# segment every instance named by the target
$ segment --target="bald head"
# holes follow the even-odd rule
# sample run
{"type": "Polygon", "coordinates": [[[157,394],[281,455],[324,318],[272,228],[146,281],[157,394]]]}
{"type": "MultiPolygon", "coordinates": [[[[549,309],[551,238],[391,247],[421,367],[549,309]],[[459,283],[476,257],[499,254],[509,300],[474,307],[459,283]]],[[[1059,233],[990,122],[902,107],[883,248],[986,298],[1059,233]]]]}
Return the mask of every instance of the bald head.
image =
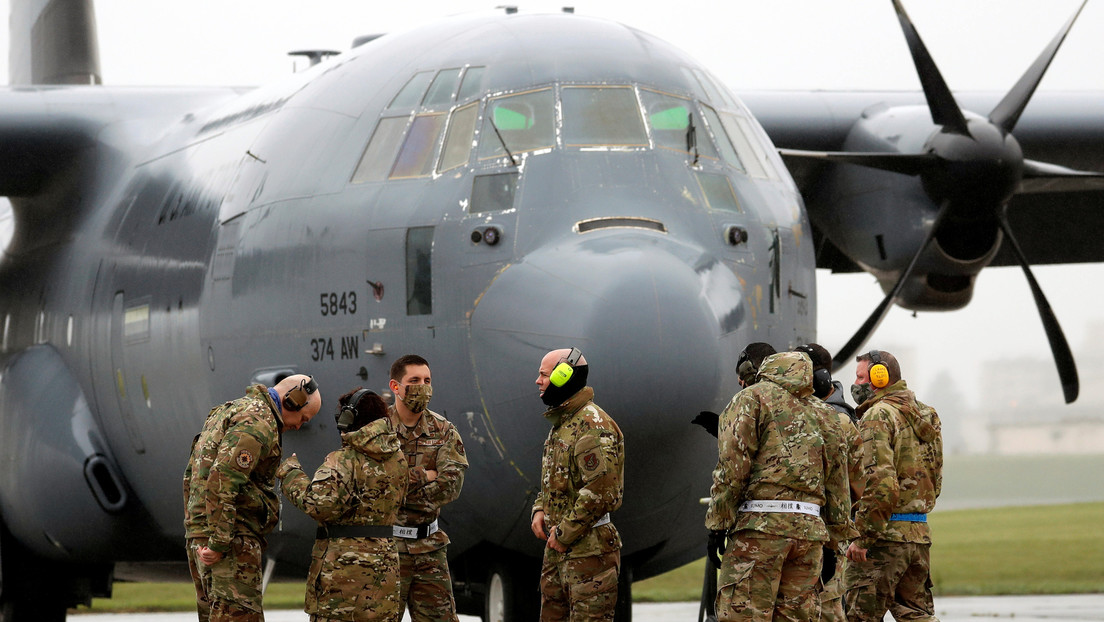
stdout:
{"type": "MultiPolygon", "coordinates": [[[[540,364],[538,376],[535,382],[539,388],[539,392],[542,398],[551,385],[550,376],[552,372],[560,362],[565,360],[571,354],[572,348],[564,348],[550,351],[543,357],[540,364]]],[[[577,367],[587,365],[586,358],[580,354],[580,358],[575,365],[577,367]]]]}
{"type": "MultiPolygon", "coordinates": [[[[281,404],[282,410],[281,416],[285,428],[292,430],[297,430],[315,416],[321,410],[322,400],[320,391],[315,390],[307,395],[305,405],[298,410],[292,410],[285,405],[281,404]]],[[[287,377],[280,381],[274,388],[277,392],[282,403],[289,392],[299,388],[306,389],[308,383],[312,380],[311,376],[303,374],[296,374],[287,377]]]]}

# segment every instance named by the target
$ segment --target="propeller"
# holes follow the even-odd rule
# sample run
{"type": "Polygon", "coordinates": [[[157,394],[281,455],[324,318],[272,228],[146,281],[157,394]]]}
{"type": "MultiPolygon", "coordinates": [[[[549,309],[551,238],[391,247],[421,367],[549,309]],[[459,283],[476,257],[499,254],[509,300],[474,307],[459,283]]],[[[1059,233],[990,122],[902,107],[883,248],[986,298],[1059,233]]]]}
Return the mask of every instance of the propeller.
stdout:
{"type": "MultiPolygon", "coordinates": [[[[1028,281],[1061,378],[1066,403],[1076,400],[1080,386],[1072,353],[1052,309],[1037,282],[1007,219],[1007,205],[1012,196],[1023,188],[1023,179],[1044,180],[1066,189],[1082,184],[1097,183],[1104,175],[1024,159],[1017,143],[1011,133],[1071,27],[1084,7],[1084,2],[986,119],[966,118],[899,0],[892,0],[921,82],[933,123],[941,127],[930,136],[922,154],[779,150],[784,156],[853,164],[920,177],[925,191],[937,206],[926,237],[883,300],[832,360],[836,371],[857,353],[879,326],[905,286],[941,226],[959,214],[956,226],[987,227],[999,226],[1019,262],[1028,281]],[[994,218],[979,220],[968,216],[987,210],[994,218]]],[[[1041,180],[1032,187],[1046,189],[1041,180]]]]}

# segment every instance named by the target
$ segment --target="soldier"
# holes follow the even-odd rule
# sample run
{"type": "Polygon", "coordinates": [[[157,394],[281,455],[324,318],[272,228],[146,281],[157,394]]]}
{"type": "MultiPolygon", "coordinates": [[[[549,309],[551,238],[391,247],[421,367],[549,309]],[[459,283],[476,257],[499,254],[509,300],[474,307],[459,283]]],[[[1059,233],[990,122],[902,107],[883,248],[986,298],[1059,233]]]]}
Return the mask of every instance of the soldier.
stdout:
{"type": "Polygon", "coordinates": [[[536,381],[541,399],[548,408],[543,414],[552,424],[543,451],[541,489],[532,510],[531,529],[536,537],[546,542],[540,581],[541,601],[540,622],[613,620],[617,598],[621,539],[608,514],[621,506],[623,491],[624,437],[616,422],[593,402],[594,390],[586,384],[589,366],[579,349],[572,348],[549,351],[542,359],[536,381]]]}
{"type": "Polygon", "coordinates": [[[321,408],[321,396],[312,377],[298,374],[287,377],[271,388],[260,385],[249,386],[245,397],[212,408],[202,430],[193,440],[190,458],[184,474],[185,525],[189,566],[197,593],[197,608],[200,620],[245,622],[262,621],[261,567],[266,535],[276,526],[279,516],[279,504],[274,488],[275,474],[280,462],[282,434],[285,429],[296,430],[309,421],[321,408]]]}
{"type": "Polygon", "coordinates": [[[402,616],[399,561],[393,537],[393,527],[407,487],[407,465],[396,434],[387,415],[387,404],[374,392],[359,387],[341,397],[335,418],[341,435],[341,448],[329,454],[312,479],[307,478],[294,454],[277,471],[283,493],[294,505],[319,522],[307,584],[305,608],[312,622],[327,622],[331,620],[398,622],[402,616]]]}
{"type": "Polygon", "coordinates": [[[737,366],[737,371],[740,385],[743,388],[753,385],[757,380],[757,375],[759,368],[766,357],[776,353],[775,348],[769,344],[764,342],[754,342],[747,345],[741,353],[738,359],[737,366]]]}
{"type": "MultiPolygon", "coordinates": [[[[842,394],[842,384],[832,379],[830,371],[831,356],[825,348],[814,342],[794,349],[808,354],[813,364],[814,382],[814,403],[821,401],[821,409],[826,411],[826,416],[835,417],[839,422],[847,452],[848,478],[851,504],[853,511],[865,487],[862,437],[854,422],[854,410],[845,400],[842,394]]],[[[847,622],[844,612],[843,596],[844,592],[843,578],[846,565],[846,556],[832,547],[825,547],[821,574],[822,588],[820,595],[822,622],[847,622]]]]}
{"type": "Polygon", "coordinates": [[[757,383],[737,393],[721,415],[717,462],[705,526],[711,530],[709,551],[712,556],[723,550],[716,603],[717,619],[723,622],[737,620],[817,620],[820,606],[815,591],[821,568],[822,544],[847,541],[852,535],[844,449],[838,426],[806,401],[812,393],[812,366],[807,356],[791,351],[768,356],[759,368],[757,383]]]}
{"type": "Polygon", "coordinates": [[[847,617],[852,622],[881,620],[889,609],[897,620],[936,621],[930,578],[930,534],[926,515],[932,511],[941,489],[942,459],[941,425],[935,410],[919,402],[903,380],[897,359],[887,351],[873,350],[857,357],[856,380],[851,395],[856,400],[864,446],[867,482],[856,511],[856,525],[860,536],[846,551],[850,563],[845,574],[847,617]]]}
{"type": "Polygon", "coordinates": [[[396,399],[388,411],[388,417],[397,434],[408,464],[408,491],[399,513],[394,532],[400,562],[401,582],[401,601],[410,611],[412,622],[454,622],[458,621],[447,559],[448,536],[437,524],[441,507],[459,497],[468,464],[462,440],[452,423],[427,408],[432,396],[431,373],[427,361],[419,355],[404,355],[391,365],[389,386],[396,399]]]}

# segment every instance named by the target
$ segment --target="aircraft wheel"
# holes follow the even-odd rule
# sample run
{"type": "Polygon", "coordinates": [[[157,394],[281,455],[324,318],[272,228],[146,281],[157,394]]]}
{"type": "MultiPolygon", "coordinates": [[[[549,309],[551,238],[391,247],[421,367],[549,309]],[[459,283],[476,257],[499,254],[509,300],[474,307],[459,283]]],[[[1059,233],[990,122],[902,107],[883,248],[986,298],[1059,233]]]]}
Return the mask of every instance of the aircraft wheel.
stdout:
{"type": "Polygon", "coordinates": [[[485,593],[484,622],[530,622],[538,617],[539,609],[538,575],[533,576],[528,567],[518,564],[499,562],[494,564],[488,574],[485,593]]]}

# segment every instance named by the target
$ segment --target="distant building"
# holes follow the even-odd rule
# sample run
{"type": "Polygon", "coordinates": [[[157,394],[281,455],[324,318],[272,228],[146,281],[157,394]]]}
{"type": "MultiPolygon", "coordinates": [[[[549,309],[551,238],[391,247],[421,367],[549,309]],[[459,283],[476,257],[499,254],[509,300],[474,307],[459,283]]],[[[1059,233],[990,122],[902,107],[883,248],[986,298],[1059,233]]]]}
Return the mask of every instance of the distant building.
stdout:
{"type": "Polygon", "coordinates": [[[1071,405],[1064,404],[1053,360],[1048,351],[1041,356],[983,362],[980,384],[985,399],[979,416],[986,422],[987,452],[1001,454],[1085,453],[1104,453],[1104,352],[1098,345],[1104,343],[1104,322],[1096,322],[1089,326],[1087,342],[1094,345],[1076,350],[1080,391],[1078,399],[1071,405]]]}

